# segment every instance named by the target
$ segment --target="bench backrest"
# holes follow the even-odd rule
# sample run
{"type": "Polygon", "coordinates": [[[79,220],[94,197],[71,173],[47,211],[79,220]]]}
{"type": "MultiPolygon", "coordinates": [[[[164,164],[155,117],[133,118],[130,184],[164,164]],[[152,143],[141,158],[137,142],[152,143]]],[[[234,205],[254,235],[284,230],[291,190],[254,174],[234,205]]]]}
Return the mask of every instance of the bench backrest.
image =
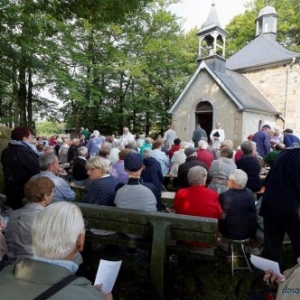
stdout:
{"type": "Polygon", "coordinates": [[[164,229],[167,223],[168,226],[168,233],[166,238],[170,239],[192,241],[199,241],[211,244],[215,244],[217,228],[217,220],[215,219],[190,216],[159,212],[146,212],[140,211],[119,209],[115,207],[104,206],[81,203],[76,203],[82,211],[86,224],[86,228],[93,228],[111,230],[122,233],[127,233],[145,235],[152,235],[154,226],[159,228],[160,224],[164,229]]]}

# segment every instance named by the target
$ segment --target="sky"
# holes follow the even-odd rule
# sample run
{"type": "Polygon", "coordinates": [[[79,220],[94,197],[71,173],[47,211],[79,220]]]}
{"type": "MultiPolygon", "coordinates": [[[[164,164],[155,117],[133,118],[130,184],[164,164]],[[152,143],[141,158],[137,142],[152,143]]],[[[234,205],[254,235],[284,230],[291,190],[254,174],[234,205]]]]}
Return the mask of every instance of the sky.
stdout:
{"type": "MultiPolygon", "coordinates": [[[[170,10],[177,15],[186,19],[183,26],[186,32],[195,27],[200,27],[206,20],[209,14],[213,0],[181,0],[181,3],[171,5],[170,10]]],[[[244,5],[249,2],[252,2],[249,0],[214,0],[216,8],[222,27],[226,26],[235,15],[242,14],[245,10],[244,5]]]]}

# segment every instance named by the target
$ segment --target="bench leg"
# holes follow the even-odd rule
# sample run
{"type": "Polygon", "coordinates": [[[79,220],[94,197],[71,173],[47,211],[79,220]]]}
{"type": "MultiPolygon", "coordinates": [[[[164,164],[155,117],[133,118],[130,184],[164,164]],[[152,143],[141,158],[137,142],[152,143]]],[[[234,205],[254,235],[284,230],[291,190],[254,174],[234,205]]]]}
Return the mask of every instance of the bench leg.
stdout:
{"type": "Polygon", "coordinates": [[[152,222],[153,230],[154,230],[153,235],[152,249],[151,262],[151,272],[152,294],[152,299],[159,300],[164,300],[164,272],[166,256],[166,245],[167,233],[170,227],[170,222],[157,222],[152,222]]]}

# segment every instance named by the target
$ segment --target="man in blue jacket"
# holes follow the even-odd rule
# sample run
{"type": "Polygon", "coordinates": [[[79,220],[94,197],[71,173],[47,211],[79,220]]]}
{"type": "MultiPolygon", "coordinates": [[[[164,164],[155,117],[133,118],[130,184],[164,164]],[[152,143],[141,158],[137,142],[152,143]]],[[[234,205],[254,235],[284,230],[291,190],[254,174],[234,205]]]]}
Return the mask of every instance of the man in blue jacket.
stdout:
{"type": "Polygon", "coordinates": [[[259,131],[256,133],[254,135],[252,140],[255,142],[256,142],[257,150],[260,156],[264,157],[265,156],[270,152],[270,137],[268,133],[271,131],[271,127],[267,124],[262,127],[261,131],[259,131]]]}
{"type": "Polygon", "coordinates": [[[299,138],[297,136],[293,135],[293,130],[291,129],[285,129],[284,134],[284,138],[283,143],[287,146],[285,147],[290,147],[299,146],[300,144],[299,138]]]}

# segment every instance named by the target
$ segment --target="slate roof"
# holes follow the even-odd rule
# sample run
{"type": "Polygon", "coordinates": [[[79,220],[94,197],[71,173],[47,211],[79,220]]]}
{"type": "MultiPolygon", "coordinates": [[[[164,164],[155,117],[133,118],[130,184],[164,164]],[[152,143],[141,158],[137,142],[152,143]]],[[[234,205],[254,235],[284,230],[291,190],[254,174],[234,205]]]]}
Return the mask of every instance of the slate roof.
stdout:
{"type": "Polygon", "coordinates": [[[223,83],[234,95],[241,103],[245,110],[252,110],[266,112],[273,114],[279,115],[280,114],[277,110],[259,90],[249,81],[247,77],[243,75],[230,70],[226,70],[226,74],[222,73],[214,71],[214,72],[220,79],[223,83]]]}
{"type": "Polygon", "coordinates": [[[227,34],[227,32],[222,28],[214,3],[213,3],[208,17],[204,25],[204,27],[196,34],[200,36],[212,31],[215,29],[216,29],[222,33],[225,34],[227,34]]]}
{"type": "Polygon", "coordinates": [[[286,49],[271,38],[269,38],[268,34],[262,34],[256,38],[251,42],[235,54],[228,59],[226,63],[226,68],[232,70],[240,70],[260,68],[267,65],[275,65],[280,63],[287,62],[294,57],[300,57],[300,53],[293,52],[286,49]]]}
{"type": "Polygon", "coordinates": [[[275,15],[279,16],[278,15],[275,8],[271,6],[267,5],[267,6],[261,9],[258,17],[259,18],[266,15],[275,15]]]}
{"type": "Polygon", "coordinates": [[[175,109],[179,104],[187,91],[193,83],[197,78],[199,73],[204,69],[212,76],[215,81],[233,101],[237,106],[239,110],[248,110],[259,111],[276,115],[280,114],[273,105],[269,102],[267,98],[263,96],[260,92],[244,75],[228,70],[224,73],[212,70],[203,60],[200,65],[187,85],[172,107],[169,111],[169,113],[173,113],[175,109]]]}

